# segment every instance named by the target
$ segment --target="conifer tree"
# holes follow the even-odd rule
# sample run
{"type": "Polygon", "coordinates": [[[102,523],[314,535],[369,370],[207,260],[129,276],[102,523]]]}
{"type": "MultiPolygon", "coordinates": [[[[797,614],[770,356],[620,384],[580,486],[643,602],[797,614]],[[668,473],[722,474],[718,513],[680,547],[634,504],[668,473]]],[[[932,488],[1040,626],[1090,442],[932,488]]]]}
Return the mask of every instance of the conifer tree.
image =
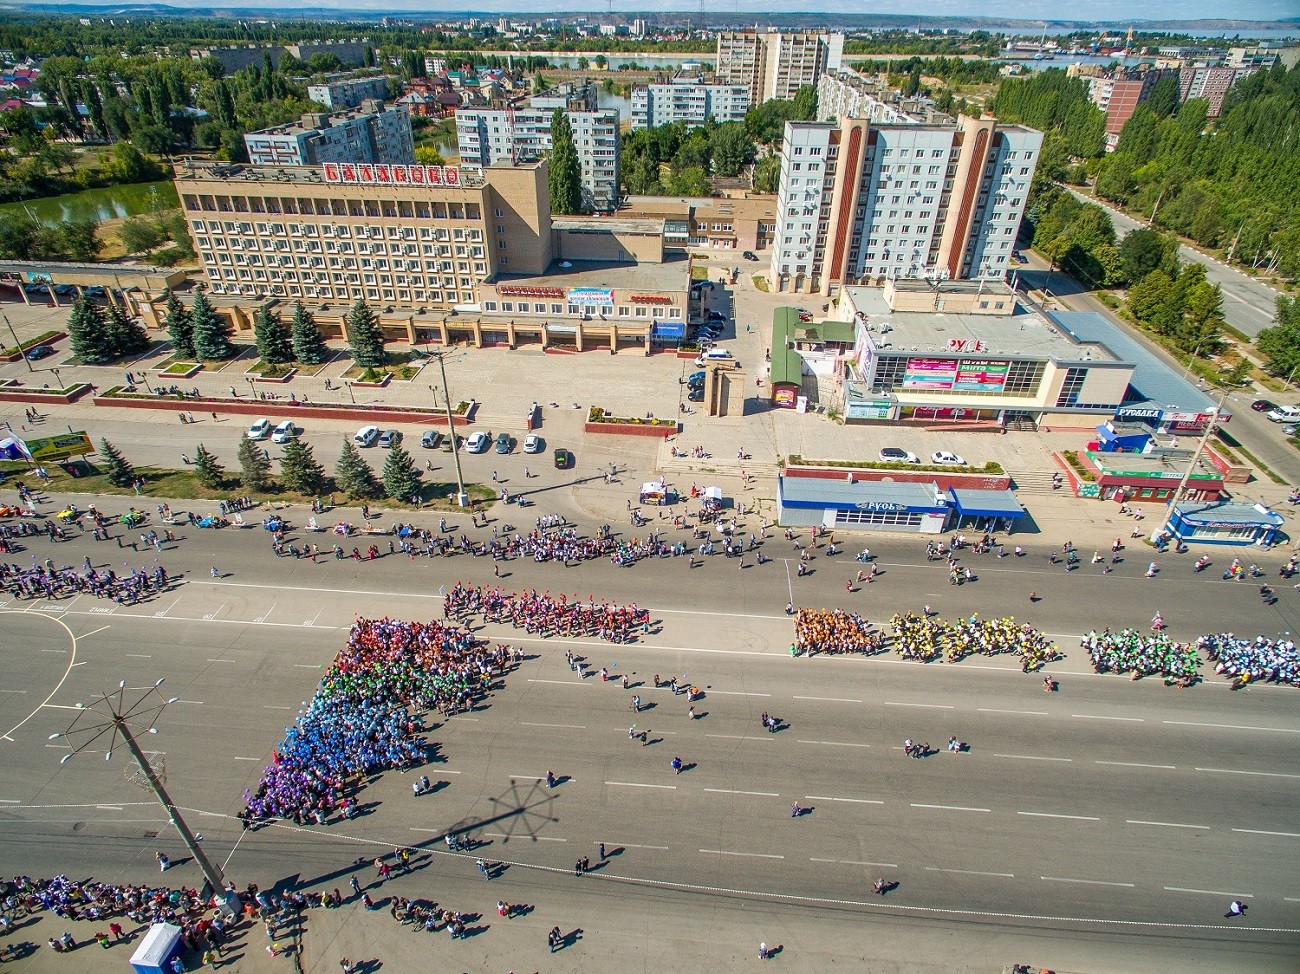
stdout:
{"type": "Polygon", "coordinates": [[[385,461],[383,473],[384,492],[390,498],[403,502],[409,502],[420,490],[420,472],[416,469],[412,456],[399,444],[391,448],[385,461]]]}
{"type": "Polygon", "coordinates": [[[241,471],[241,483],[245,489],[256,491],[265,490],[271,483],[271,462],[262,447],[245,435],[240,438],[237,455],[241,471]]]}
{"type": "Polygon", "coordinates": [[[72,353],[85,364],[101,364],[111,360],[115,355],[109,344],[108,335],[102,308],[82,295],[74,301],[68,321],[68,331],[72,353]]]}
{"type": "Polygon", "coordinates": [[[168,288],[164,324],[173,346],[174,354],[181,359],[191,360],[196,357],[192,319],[190,313],[172,291],[168,288]]]}
{"type": "Polygon", "coordinates": [[[101,438],[101,454],[103,471],[108,482],[114,486],[123,487],[129,486],[134,482],[136,475],[133,466],[116,447],[105,438],[101,438]]]}
{"type": "Polygon", "coordinates": [[[216,312],[207,298],[204,290],[200,288],[196,293],[191,315],[194,349],[197,360],[223,360],[231,357],[236,352],[230,340],[230,326],[227,320],[216,312]]]}
{"type": "Polygon", "coordinates": [[[141,324],[130,316],[117,304],[110,304],[107,309],[105,324],[107,340],[114,356],[119,357],[138,354],[149,348],[150,340],[147,333],[141,324]]]}
{"type": "Polygon", "coordinates": [[[258,310],[254,319],[254,338],[261,360],[267,364],[278,365],[293,361],[293,352],[288,331],[282,321],[280,313],[271,309],[269,305],[263,305],[258,310]]]}
{"type": "Polygon", "coordinates": [[[334,477],[336,486],[353,499],[362,500],[375,499],[383,492],[373,470],[363,458],[354,443],[345,439],[342,452],[335,466],[334,477]]]}
{"type": "Polygon", "coordinates": [[[224,468],[217,460],[215,456],[200,443],[197,448],[194,461],[195,475],[200,484],[211,489],[219,489],[223,487],[225,482],[225,473],[224,468]]]}
{"type": "Polygon", "coordinates": [[[295,437],[289,440],[285,445],[281,461],[281,480],[287,489],[303,494],[314,495],[322,493],[327,489],[328,483],[323,468],[315,458],[311,447],[295,437]]]}
{"type": "Polygon", "coordinates": [[[310,311],[309,312],[300,300],[295,306],[292,322],[292,346],[294,358],[299,363],[311,365],[322,363],[326,360],[328,353],[324,338],[310,311]]]}
{"type": "Polygon", "coordinates": [[[358,299],[349,313],[347,322],[348,342],[356,365],[368,368],[378,368],[384,364],[385,357],[382,334],[379,328],[377,316],[362,299],[358,299]]]}

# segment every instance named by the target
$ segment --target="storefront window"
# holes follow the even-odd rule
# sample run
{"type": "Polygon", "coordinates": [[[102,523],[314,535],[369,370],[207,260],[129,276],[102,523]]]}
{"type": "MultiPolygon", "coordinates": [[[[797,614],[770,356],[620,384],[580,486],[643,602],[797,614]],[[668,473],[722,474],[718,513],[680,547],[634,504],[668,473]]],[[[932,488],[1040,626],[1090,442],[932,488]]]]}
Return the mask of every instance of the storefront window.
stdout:
{"type": "Polygon", "coordinates": [[[921,524],[923,516],[920,512],[898,511],[880,511],[838,510],[834,514],[836,525],[857,526],[896,526],[917,527],[921,524]]]}

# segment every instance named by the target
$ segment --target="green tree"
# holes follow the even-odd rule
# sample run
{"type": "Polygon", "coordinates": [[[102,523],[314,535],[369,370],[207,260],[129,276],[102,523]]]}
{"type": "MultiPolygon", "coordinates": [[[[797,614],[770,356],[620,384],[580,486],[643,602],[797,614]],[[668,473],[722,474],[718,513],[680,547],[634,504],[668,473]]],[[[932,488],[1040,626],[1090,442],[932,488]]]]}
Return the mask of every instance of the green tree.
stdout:
{"type": "Polygon", "coordinates": [[[116,303],[110,303],[106,311],[105,326],[106,341],[114,356],[119,357],[138,354],[149,347],[150,340],[142,325],[130,316],[116,303]]]}
{"type": "Polygon", "coordinates": [[[225,472],[223,467],[212,453],[207,450],[201,442],[197,447],[194,460],[195,476],[201,485],[210,489],[221,489],[225,484],[225,472]]]}
{"type": "Polygon", "coordinates": [[[780,156],[774,154],[763,157],[756,163],[753,173],[753,184],[755,191],[762,193],[776,193],[779,187],[781,164],[780,156]]]}
{"type": "Polygon", "coordinates": [[[367,368],[378,368],[383,366],[385,361],[384,344],[377,317],[371,308],[362,299],[358,299],[347,316],[347,335],[349,347],[352,353],[354,364],[367,368]]]}
{"type": "Polygon", "coordinates": [[[794,120],[807,121],[814,121],[817,117],[817,88],[813,85],[802,85],[795,93],[792,106],[794,120]]]}
{"type": "Polygon", "coordinates": [[[669,195],[694,196],[708,196],[712,190],[712,186],[704,169],[697,166],[686,168],[680,171],[674,168],[665,183],[665,188],[669,195]]]}
{"type": "Polygon", "coordinates": [[[299,300],[295,305],[291,328],[293,356],[296,361],[305,364],[320,364],[327,358],[328,352],[324,338],[311,313],[299,300]]]}
{"type": "Polygon", "coordinates": [[[279,312],[274,310],[268,305],[261,305],[254,318],[254,338],[261,359],[268,364],[278,365],[294,361],[294,355],[288,330],[283,323],[279,312]]]}
{"type": "Polygon", "coordinates": [[[325,492],[328,488],[328,482],[323,467],[315,458],[311,447],[295,437],[285,444],[281,462],[281,480],[287,489],[303,494],[316,495],[325,492]]]}
{"type": "Polygon", "coordinates": [[[736,177],[753,159],[756,152],[755,146],[745,133],[743,125],[737,122],[719,125],[714,128],[710,136],[714,174],[723,177],[736,177]]]}
{"type": "Polygon", "coordinates": [[[1175,76],[1166,76],[1158,80],[1152,88],[1147,100],[1147,104],[1155,115],[1160,118],[1169,117],[1177,107],[1179,98],[1179,79],[1175,76]]]}
{"type": "Polygon", "coordinates": [[[236,352],[230,340],[231,327],[227,319],[217,313],[207,298],[204,290],[200,287],[196,292],[191,314],[194,347],[196,356],[200,361],[228,359],[236,352]]]}
{"type": "Polygon", "coordinates": [[[427,166],[442,166],[446,163],[441,153],[437,148],[430,146],[417,146],[414,151],[414,155],[416,163],[427,166]]]}
{"type": "Polygon", "coordinates": [[[86,364],[92,365],[106,363],[116,356],[110,346],[102,307],[81,295],[74,301],[68,321],[68,329],[71,350],[76,357],[86,364]]]}
{"type": "Polygon", "coordinates": [[[119,229],[119,235],[128,252],[133,254],[148,251],[162,244],[166,239],[166,235],[156,221],[143,217],[130,217],[123,222],[119,229]]]}
{"type": "Polygon", "coordinates": [[[91,262],[99,255],[98,224],[92,220],[73,220],[61,225],[59,229],[62,247],[71,261],[91,262]]]}
{"type": "Polygon", "coordinates": [[[122,487],[130,486],[136,480],[136,474],[133,466],[116,447],[105,438],[101,438],[101,462],[105,476],[109,483],[115,486],[122,487]]]}
{"type": "Polygon", "coordinates": [[[183,359],[195,359],[194,328],[191,314],[183,305],[175,294],[168,288],[166,292],[166,310],[164,318],[164,325],[172,343],[175,355],[183,359]]]}
{"type": "Polygon", "coordinates": [[[1221,328],[1226,323],[1223,314],[1223,299],[1220,287],[1201,279],[1189,285],[1184,292],[1184,302],[1183,345],[1194,349],[1199,346],[1202,352],[1208,353],[1215,350],[1220,343],[1221,328]]]}
{"type": "Polygon", "coordinates": [[[569,215],[582,213],[583,203],[580,164],[572,136],[571,125],[564,110],[558,109],[553,113],[551,130],[552,142],[549,164],[549,189],[551,212],[556,215],[569,215]]]}
{"type": "Polygon", "coordinates": [[[1300,300],[1285,296],[1279,296],[1276,301],[1276,312],[1273,325],[1262,330],[1254,341],[1258,350],[1268,358],[1268,370],[1274,374],[1291,378],[1300,366],[1300,300]]]}
{"type": "Polygon", "coordinates": [[[351,498],[357,500],[375,499],[382,494],[381,487],[372,468],[368,465],[353,442],[345,438],[343,449],[335,466],[334,479],[336,486],[351,498]]]}
{"type": "Polygon", "coordinates": [[[1120,242],[1118,248],[1125,282],[1139,282],[1152,271],[1160,267],[1168,271],[1177,269],[1177,239],[1150,228],[1138,228],[1129,232],[1120,242]]]}
{"type": "Polygon", "coordinates": [[[391,448],[385,460],[382,478],[384,491],[387,497],[403,502],[408,502],[420,492],[420,472],[416,469],[412,456],[399,444],[391,448]]]}
{"type": "Polygon", "coordinates": [[[240,479],[244,488],[253,491],[264,491],[271,483],[271,462],[260,445],[245,435],[241,435],[237,453],[241,474],[240,479]]]}

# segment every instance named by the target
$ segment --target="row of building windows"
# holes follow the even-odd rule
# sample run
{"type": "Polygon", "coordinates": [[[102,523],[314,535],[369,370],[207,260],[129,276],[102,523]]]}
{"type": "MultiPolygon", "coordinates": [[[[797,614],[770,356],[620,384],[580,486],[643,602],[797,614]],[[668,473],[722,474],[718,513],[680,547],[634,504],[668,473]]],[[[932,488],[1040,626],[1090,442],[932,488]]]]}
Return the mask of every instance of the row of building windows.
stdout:
{"type": "Polygon", "coordinates": [[[364,200],[223,196],[184,194],[184,208],[190,211],[279,214],[298,215],[407,218],[471,221],[481,220],[482,211],[479,203],[418,200],[364,200]]]}
{"type": "MultiPolygon", "coordinates": [[[[491,312],[561,315],[565,313],[565,305],[557,303],[547,304],[540,302],[483,301],[484,311],[491,312]]],[[[660,306],[648,307],[644,306],[617,306],[617,318],[655,318],[682,319],[682,308],[675,306],[664,307],[660,306]]],[[[589,307],[569,304],[567,308],[567,315],[574,316],[592,313],[593,309],[589,307]]]]}

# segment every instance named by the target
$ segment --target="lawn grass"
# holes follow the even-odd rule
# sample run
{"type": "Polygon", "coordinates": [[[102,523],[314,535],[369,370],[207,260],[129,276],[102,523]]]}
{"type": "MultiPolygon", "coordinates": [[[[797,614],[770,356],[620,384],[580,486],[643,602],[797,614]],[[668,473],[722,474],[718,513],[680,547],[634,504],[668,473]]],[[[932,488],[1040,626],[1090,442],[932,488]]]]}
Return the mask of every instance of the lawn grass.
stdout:
{"type": "Polygon", "coordinates": [[[411,352],[392,353],[386,351],[384,363],[381,367],[365,367],[354,364],[344,372],[342,378],[357,381],[377,382],[382,380],[382,373],[388,373],[394,380],[409,381],[415,378],[421,371],[421,364],[415,364],[419,358],[411,352]],[[362,378],[368,373],[372,374],[372,378],[362,378]]]}
{"type": "Polygon", "coordinates": [[[769,292],[769,286],[767,278],[761,274],[756,274],[751,277],[756,289],[765,293],[769,292]]]}
{"type": "Polygon", "coordinates": [[[23,352],[39,345],[43,344],[55,336],[65,333],[58,330],[49,330],[32,339],[24,341],[18,346],[12,346],[4,349],[0,354],[6,357],[15,356],[19,356],[23,352]]]}

